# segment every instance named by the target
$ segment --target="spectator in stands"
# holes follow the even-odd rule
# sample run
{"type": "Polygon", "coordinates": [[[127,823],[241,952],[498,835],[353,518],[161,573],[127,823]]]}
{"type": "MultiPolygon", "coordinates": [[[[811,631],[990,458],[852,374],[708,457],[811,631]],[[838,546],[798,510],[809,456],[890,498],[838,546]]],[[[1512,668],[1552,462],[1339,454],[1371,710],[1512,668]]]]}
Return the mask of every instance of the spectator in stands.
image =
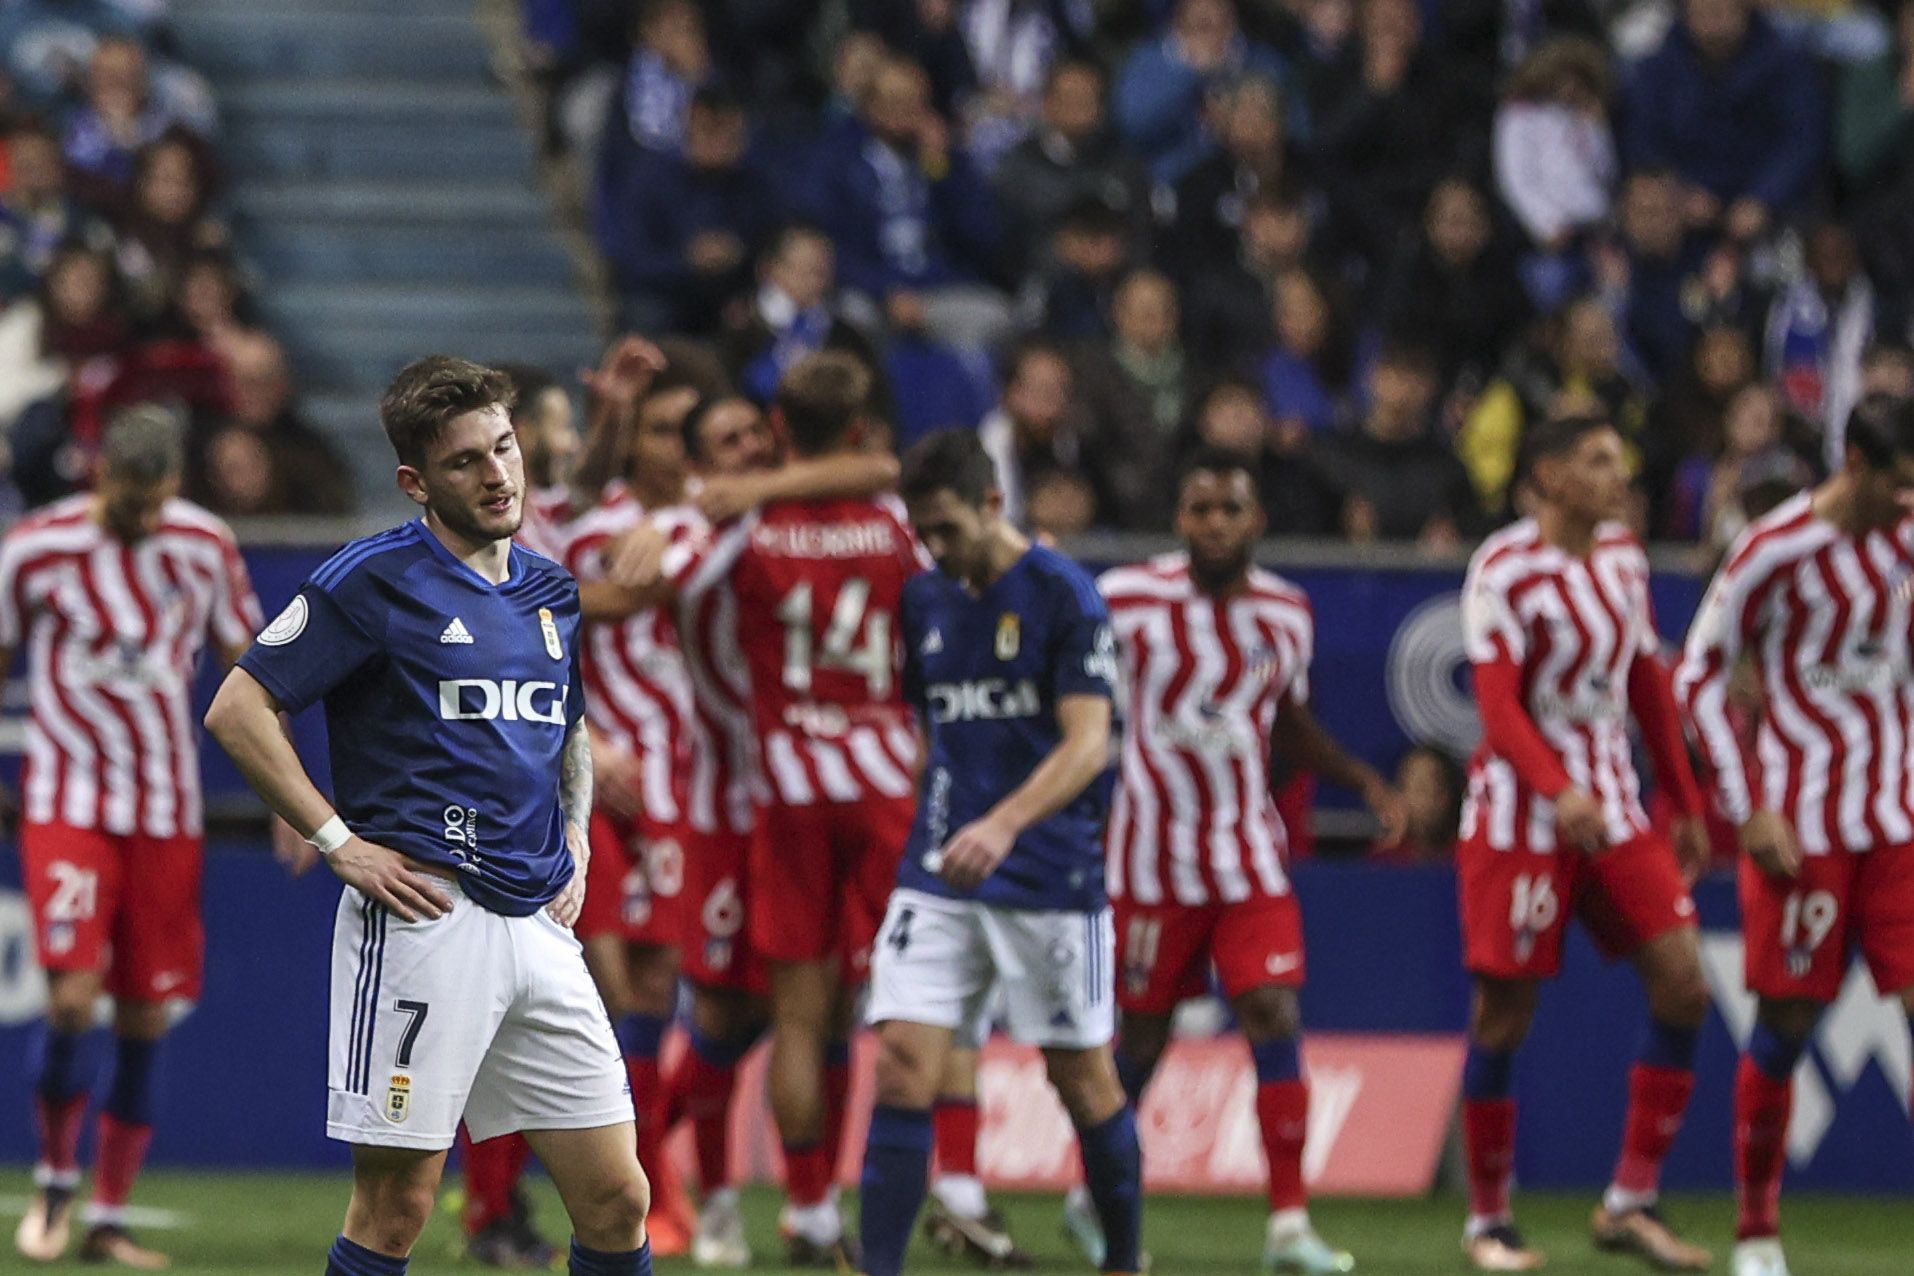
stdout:
{"type": "Polygon", "coordinates": [[[1275,281],[1292,270],[1331,271],[1334,264],[1317,240],[1317,219],[1321,212],[1321,199],[1292,189],[1261,190],[1247,201],[1229,261],[1199,277],[1190,290],[1186,329],[1188,343],[1218,365],[1241,370],[1259,365],[1274,340],[1275,281]]]}
{"type": "Polygon", "coordinates": [[[1644,443],[1645,477],[1659,527],[1665,525],[1673,475],[1682,461],[1691,456],[1716,457],[1724,447],[1726,407],[1738,392],[1756,379],[1757,366],[1754,351],[1747,334],[1737,326],[1722,324],[1706,328],[1697,339],[1684,369],[1673,379],[1653,405],[1644,443]]]}
{"type": "Polygon", "coordinates": [[[1650,381],[1663,387],[1684,367],[1697,330],[1688,309],[1694,277],[1700,272],[1707,253],[1707,234],[1689,229],[1682,211],[1680,180],[1667,170],[1645,170],[1628,176],[1619,198],[1618,235],[1592,248],[1594,281],[1608,305],[1621,319],[1625,348],[1650,381]]]}
{"type": "Polygon", "coordinates": [[[1326,432],[1340,419],[1354,360],[1354,336],[1340,298],[1326,278],[1299,267],[1284,272],[1275,283],[1273,319],[1275,342],[1260,368],[1266,403],[1279,435],[1299,442],[1302,434],[1326,432]]]}
{"type": "Polygon", "coordinates": [[[1494,122],[1493,151],[1497,191],[1524,230],[1532,253],[1524,262],[1524,280],[1538,306],[1553,308],[1586,280],[1575,248],[1583,233],[1607,219],[1618,167],[1606,110],[1613,82],[1603,46],[1586,38],[1562,38],[1543,44],[1510,78],[1494,122]]]}
{"type": "Polygon", "coordinates": [[[1811,193],[1825,150],[1826,113],[1820,75],[1810,59],[1749,8],[1749,0],[1683,0],[1682,21],[1670,30],[1660,49],[1637,67],[1628,85],[1626,149],[1630,166],[1674,169],[1684,183],[1683,206],[1691,225],[1720,224],[1735,240],[1750,241],[1767,231],[1775,215],[1791,212],[1811,193]]]}
{"type": "Polygon", "coordinates": [[[983,281],[997,269],[998,229],[989,194],[962,149],[951,145],[947,124],[930,108],[928,78],[917,65],[892,58],[878,68],[861,106],[860,127],[829,139],[818,161],[822,183],[817,219],[836,243],[843,282],[895,328],[928,330],[941,342],[967,349],[989,349],[1007,334],[1012,318],[1008,299],[983,281]]]}
{"type": "Polygon", "coordinates": [[[98,43],[89,66],[86,99],[68,118],[63,148],[81,198],[91,205],[109,210],[117,206],[134,176],[134,159],[139,150],[183,120],[152,94],[145,51],[136,40],[111,35],[98,43]]]}
{"type": "Polygon", "coordinates": [[[1037,493],[1045,487],[1041,511],[1053,526],[1041,530],[1057,531],[1056,522],[1075,522],[1088,506],[1084,525],[1110,513],[1108,488],[1096,478],[1098,468],[1107,458],[1091,439],[1089,422],[1073,402],[1072,371],[1061,349],[1045,342],[1030,342],[1018,348],[1008,360],[1002,403],[978,427],[979,437],[995,465],[1004,500],[1004,516],[1020,526],[1030,526],[1038,510],[1037,493]]]}
{"type": "Polygon", "coordinates": [[[6,150],[8,179],[0,195],[0,302],[31,296],[54,253],[63,244],[74,240],[98,251],[111,247],[111,232],[106,223],[69,195],[59,137],[44,120],[29,116],[8,133],[6,150]]]}
{"type": "Polygon", "coordinates": [[[1459,827],[1463,793],[1463,771],[1452,757],[1433,745],[1419,744],[1412,747],[1399,762],[1394,780],[1408,818],[1401,837],[1392,842],[1377,842],[1368,856],[1372,861],[1395,864],[1446,864],[1452,861],[1459,827]]]}
{"type": "Polygon", "coordinates": [[[182,264],[171,303],[171,321],[190,338],[224,357],[234,339],[256,325],[235,262],[223,251],[211,250],[193,253],[182,264]]]}
{"type": "Polygon", "coordinates": [[[1005,247],[1010,254],[1035,254],[1038,246],[1049,242],[1066,211],[1094,199],[1121,211],[1140,241],[1150,218],[1148,184],[1144,169],[1107,128],[1104,102],[1105,80],[1100,68],[1088,61],[1066,60],[1053,65],[1043,93],[1041,112],[1035,131],[1016,146],[1000,163],[993,182],[1004,216],[1005,247]]]}
{"type": "Polygon", "coordinates": [[[21,326],[37,330],[38,343],[15,344],[14,357],[22,361],[0,376],[19,395],[20,405],[10,435],[14,477],[29,507],[73,491],[88,477],[90,439],[75,437],[75,418],[90,407],[92,427],[100,425],[98,403],[132,351],[133,336],[110,255],[71,243],[56,251],[43,276],[31,316],[20,316],[21,326]]]}
{"type": "Polygon", "coordinates": [[[682,151],[669,152],[632,145],[616,134],[606,140],[595,212],[598,238],[615,274],[623,301],[622,325],[629,330],[708,334],[716,332],[725,304],[749,289],[751,260],[770,233],[774,218],[772,192],[746,161],[747,123],[742,103],[722,89],[700,89],[691,106],[682,151]]]}
{"type": "Polygon", "coordinates": [[[1353,541],[1412,540],[1430,548],[1452,548],[1476,521],[1468,472],[1430,426],[1441,377],[1437,360],[1429,350],[1399,342],[1382,347],[1369,372],[1365,409],[1354,427],[1323,439],[1319,453],[1324,471],[1341,497],[1339,524],[1344,535],[1353,541]]]}
{"type": "MultiPolygon", "coordinates": [[[[1429,345],[1438,358],[1439,392],[1474,393],[1494,370],[1498,359],[1528,321],[1531,307],[1508,252],[1495,250],[1488,202],[1481,191],[1464,179],[1453,177],[1441,181],[1429,195],[1420,237],[1400,256],[1381,290],[1379,305],[1380,326],[1386,335],[1429,345]]],[[[1370,0],[1391,5],[1398,0],[1370,0]]]]}
{"type": "Polygon", "coordinates": [[[1861,394],[1864,398],[1878,393],[1899,398],[1914,398],[1914,350],[1904,341],[1880,340],[1872,344],[1863,356],[1861,394]]]}
{"type": "Polygon", "coordinates": [[[1194,166],[1174,188],[1174,215],[1165,246],[1165,262],[1185,289],[1202,276],[1229,264],[1249,203],[1261,190],[1303,185],[1298,162],[1292,157],[1285,132],[1280,91],[1273,81],[1252,78],[1243,80],[1213,99],[1212,111],[1220,146],[1194,166]]]}
{"type": "Polygon", "coordinates": [[[1683,540],[1698,540],[1718,553],[1725,550],[1750,521],[1740,499],[1751,474],[1774,467],[1773,453],[1787,453],[1812,482],[1808,464],[1786,446],[1788,410],[1781,395],[1767,385],[1752,383],[1741,388],[1729,402],[1725,415],[1723,451],[1717,456],[1694,455],[1685,459],[1677,470],[1665,531],[1683,540]]]}
{"type": "MultiPolygon", "coordinates": [[[[1259,388],[1246,378],[1226,373],[1212,380],[1199,400],[1190,427],[1183,437],[1178,460],[1203,447],[1219,448],[1242,457],[1257,481],[1270,535],[1323,535],[1332,532],[1339,500],[1308,439],[1279,429],[1266,411],[1259,388]]],[[[1174,494],[1155,498],[1158,521],[1150,530],[1161,530],[1168,525],[1174,494]]]]}
{"type": "Polygon", "coordinates": [[[623,139],[645,148],[675,154],[685,145],[693,96],[712,79],[712,63],[701,11],[695,0],[646,0],[638,6],[634,22],[635,46],[628,63],[621,99],[627,133],[623,139]]]}
{"type": "Polygon", "coordinates": [[[723,345],[723,360],[730,377],[760,408],[769,404],[785,371],[806,355],[828,348],[846,350],[875,370],[879,360],[865,337],[836,311],[835,252],[828,237],[810,225],[792,224],[777,233],[761,261],[758,290],[746,309],[731,319],[723,345]]]}
{"type": "Polygon", "coordinates": [[[1842,67],[1834,133],[1840,175],[1855,207],[1856,227],[1869,273],[1879,293],[1883,325],[1897,332],[1907,331],[1914,318],[1914,0],[1900,0],[1893,46],[1876,58],[1842,67]]]}
{"type": "Polygon", "coordinates": [[[1480,147],[1478,140],[1465,137],[1455,109],[1453,79],[1437,54],[1425,48],[1421,13],[1416,0],[1358,0],[1358,40],[1335,79],[1337,86],[1324,108],[1313,139],[1321,178],[1355,249],[1372,265],[1386,262],[1404,230],[1415,223],[1437,178],[1480,147]]]}
{"type": "Polygon", "coordinates": [[[883,399],[887,388],[894,404],[888,415],[894,426],[895,450],[901,451],[926,434],[947,427],[975,428],[996,402],[996,388],[989,358],[977,350],[961,351],[942,343],[927,329],[923,315],[908,309],[898,310],[884,344],[875,397],[883,399]]]}
{"type": "Polygon", "coordinates": [[[1114,112],[1119,128],[1133,150],[1144,158],[1156,183],[1173,187],[1201,158],[1210,144],[1204,127],[1205,109],[1211,94],[1244,76],[1257,76],[1282,84],[1286,70],[1282,60],[1271,48],[1249,41],[1242,33],[1231,0],[1177,0],[1169,28],[1158,41],[1141,44],[1127,59],[1115,90],[1114,112]]]}
{"type": "MultiPolygon", "coordinates": [[[[1862,356],[1873,337],[1876,319],[1873,288],[1861,270],[1858,246],[1850,229],[1833,220],[1817,220],[1804,233],[1801,268],[1773,300],[1766,319],[1763,363],[1765,376],[1779,387],[1789,409],[1815,423],[1820,430],[1838,436],[1860,394],[1862,356]]],[[[1845,452],[1836,438],[1829,438],[1828,465],[1838,466],[1845,452]]]]}
{"type": "Polygon", "coordinates": [[[1120,454],[1111,458],[1123,501],[1110,520],[1137,527],[1136,518],[1148,519],[1142,526],[1167,527],[1167,508],[1175,493],[1164,491],[1161,481],[1192,401],[1198,373],[1180,338],[1178,292],[1168,276],[1146,267],[1129,273],[1116,291],[1112,314],[1115,337],[1106,345],[1084,347],[1078,359],[1078,393],[1096,423],[1097,438],[1110,441],[1120,454]]]}
{"type": "Polygon", "coordinates": [[[1096,196],[1088,196],[1064,214],[1053,236],[1047,262],[1027,277],[1019,302],[1028,326],[1059,342],[1108,341],[1116,291],[1129,263],[1129,226],[1124,214],[1096,196]]]}
{"type": "Polygon", "coordinates": [[[226,227],[207,213],[211,194],[206,155],[200,142],[182,129],[172,129],[139,150],[136,160],[129,207],[118,223],[116,263],[126,285],[134,318],[149,323],[163,314],[175,290],[184,261],[194,253],[223,248],[228,238],[226,227]]]}
{"type": "Polygon", "coordinates": [[[1598,415],[1613,423],[1626,440],[1638,441],[1646,424],[1647,401],[1622,370],[1620,341],[1612,315],[1598,298],[1585,297],[1569,304],[1549,319],[1538,342],[1519,344],[1506,359],[1500,374],[1472,404],[1457,442],[1457,451],[1467,467],[1483,512],[1494,518],[1508,513],[1510,492],[1527,428],[1537,422],[1565,415],[1598,415]]]}
{"type": "Polygon", "coordinates": [[[198,463],[189,468],[189,485],[198,500],[220,513],[348,514],[354,505],[350,473],[331,444],[297,415],[292,406],[291,376],[282,347],[269,336],[255,331],[235,338],[228,347],[230,413],[225,420],[195,432],[201,436],[194,450],[198,463]],[[259,470],[262,457],[267,468],[262,491],[259,470]]]}
{"type": "Polygon", "coordinates": [[[1472,129],[1486,129],[1498,104],[1497,92],[1539,51],[1554,39],[1574,39],[1605,44],[1609,41],[1601,16],[1623,7],[1589,0],[1539,0],[1514,6],[1499,0],[1444,0],[1439,7],[1442,55],[1457,87],[1461,115],[1472,129]]]}

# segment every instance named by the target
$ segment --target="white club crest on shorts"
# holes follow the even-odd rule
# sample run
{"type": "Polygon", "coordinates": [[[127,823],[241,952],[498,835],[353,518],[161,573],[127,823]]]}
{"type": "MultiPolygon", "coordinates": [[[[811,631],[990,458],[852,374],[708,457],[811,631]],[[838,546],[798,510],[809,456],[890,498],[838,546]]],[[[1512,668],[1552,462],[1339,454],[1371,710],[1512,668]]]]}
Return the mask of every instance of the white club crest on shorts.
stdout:
{"type": "Polygon", "coordinates": [[[563,660],[563,654],[558,631],[550,608],[539,608],[538,615],[546,649],[552,660],[563,660]]]}
{"type": "Polygon", "coordinates": [[[295,596],[282,611],[257,637],[257,643],[267,646],[285,645],[299,636],[306,626],[309,616],[309,607],[306,596],[302,593],[295,596]]]}
{"type": "Polygon", "coordinates": [[[387,1120],[395,1124],[403,1123],[410,1114],[410,1098],[411,1080],[407,1075],[395,1074],[391,1078],[386,1101],[385,1113],[387,1120]]]}

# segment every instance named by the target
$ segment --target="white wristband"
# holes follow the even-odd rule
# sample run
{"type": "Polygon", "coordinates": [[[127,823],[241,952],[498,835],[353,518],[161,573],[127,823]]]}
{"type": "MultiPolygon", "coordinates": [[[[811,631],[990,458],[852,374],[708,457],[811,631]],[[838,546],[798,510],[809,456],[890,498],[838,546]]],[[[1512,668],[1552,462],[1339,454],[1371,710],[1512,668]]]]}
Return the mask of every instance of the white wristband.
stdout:
{"type": "Polygon", "coordinates": [[[351,838],[352,834],[341,817],[335,814],[315,831],[306,841],[311,845],[323,856],[328,856],[336,852],[351,838]]]}

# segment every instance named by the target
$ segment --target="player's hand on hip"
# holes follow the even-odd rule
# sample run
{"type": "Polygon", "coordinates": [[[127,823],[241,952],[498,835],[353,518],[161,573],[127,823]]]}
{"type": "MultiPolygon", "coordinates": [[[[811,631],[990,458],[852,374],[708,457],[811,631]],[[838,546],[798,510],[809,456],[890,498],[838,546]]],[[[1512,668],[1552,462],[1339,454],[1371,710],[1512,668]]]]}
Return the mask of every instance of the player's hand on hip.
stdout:
{"type": "Polygon", "coordinates": [[[1361,797],[1379,823],[1382,843],[1391,846],[1400,844],[1405,835],[1408,822],[1407,805],[1400,791],[1377,776],[1364,786],[1361,797]]]}
{"type": "Polygon", "coordinates": [[[270,821],[271,841],[275,860],[286,868],[291,877],[299,877],[309,870],[319,859],[318,849],[300,835],[282,818],[275,816],[270,821]]]}
{"type": "Polygon", "coordinates": [[[1671,828],[1672,841],[1677,860],[1685,878],[1691,884],[1697,879],[1706,867],[1710,858],[1711,846],[1705,821],[1700,815],[1677,818],[1671,828]]]}
{"type": "Polygon", "coordinates": [[[1607,843],[1606,824],[1601,806],[1596,798],[1583,789],[1571,787],[1560,794],[1555,800],[1555,812],[1557,829],[1561,839],[1571,846],[1585,851],[1594,852],[1605,849],[1607,843]]]}
{"type": "Polygon", "coordinates": [[[1801,865],[1801,853],[1792,830],[1776,811],[1759,810],[1738,828],[1739,838],[1742,848],[1761,871],[1773,877],[1791,878],[1798,875],[1801,865]]]}
{"type": "Polygon", "coordinates": [[[986,817],[964,826],[944,844],[937,872],[954,889],[967,891],[976,889],[1000,866],[1009,853],[1015,840],[1014,832],[986,817]]]}
{"type": "Polygon", "coordinates": [[[326,859],[335,875],[406,922],[437,919],[450,911],[452,905],[429,874],[422,872],[400,853],[354,836],[326,859]]]}
{"type": "Polygon", "coordinates": [[[589,837],[574,824],[567,823],[565,827],[567,842],[574,861],[573,877],[547,907],[547,913],[568,930],[573,927],[581,911],[586,889],[587,873],[590,856],[589,837]]]}

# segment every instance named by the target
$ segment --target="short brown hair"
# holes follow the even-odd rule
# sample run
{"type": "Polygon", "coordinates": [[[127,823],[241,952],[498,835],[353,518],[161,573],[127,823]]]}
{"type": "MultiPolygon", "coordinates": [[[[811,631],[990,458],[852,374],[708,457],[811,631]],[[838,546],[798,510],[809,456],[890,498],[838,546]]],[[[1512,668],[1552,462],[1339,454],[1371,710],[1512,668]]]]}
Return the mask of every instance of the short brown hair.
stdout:
{"type": "Polygon", "coordinates": [[[402,465],[418,468],[424,464],[425,451],[451,421],[467,413],[499,405],[509,413],[517,401],[513,380],[503,371],[450,355],[430,355],[410,363],[398,374],[380,402],[381,423],[402,465]]]}
{"type": "Polygon", "coordinates": [[[842,352],[826,351],[805,357],[791,367],[779,385],[775,402],[791,445],[801,455],[816,456],[839,444],[867,409],[871,388],[871,374],[860,360],[842,352]]]}

